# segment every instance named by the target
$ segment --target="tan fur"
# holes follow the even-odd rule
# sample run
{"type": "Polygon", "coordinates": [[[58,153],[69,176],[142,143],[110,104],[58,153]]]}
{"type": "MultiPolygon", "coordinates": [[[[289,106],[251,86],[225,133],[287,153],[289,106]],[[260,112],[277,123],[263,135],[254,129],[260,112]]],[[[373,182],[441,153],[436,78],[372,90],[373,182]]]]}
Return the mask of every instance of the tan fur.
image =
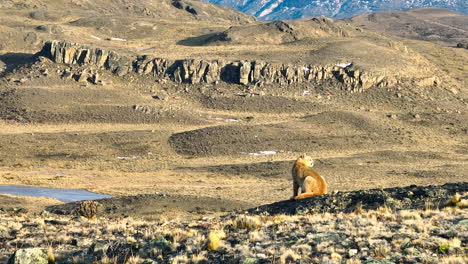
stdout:
{"type": "Polygon", "coordinates": [[[313,166],[313,159],[305,154],[302,154],[295,162],[292,169],[293,187],[293,195],[292,199],[296,200],[318,195],[326,194],[328,190],[327,184],[324,178],[311,168],[309,168],[313,166]],[[301,190],[301,194],[298,194],[300,188],[301,190]]]}

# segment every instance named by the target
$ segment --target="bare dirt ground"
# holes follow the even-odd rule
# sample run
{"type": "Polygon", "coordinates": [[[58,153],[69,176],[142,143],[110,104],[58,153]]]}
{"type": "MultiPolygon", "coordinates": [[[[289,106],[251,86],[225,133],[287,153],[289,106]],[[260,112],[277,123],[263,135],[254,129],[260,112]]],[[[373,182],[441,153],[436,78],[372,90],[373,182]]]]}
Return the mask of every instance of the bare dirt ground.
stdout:
{"type": "MultiPolygon", "coordinates": [[[[279,44],[274,32],[261,32],[248,43],[206,43],[204,36],[248,24],[248,33],[262,25],[233,11],[213,9],[209,16],[198,16],[176,9],[165,1],[163,7],[147,6],[150,16],[136,7],[119,9],[95,9],[78,0],[69,13],[59,16],[61,11],[50,1],[41,1],[39,14],[29,1],[24,7],[9,4],[0,10],[3,36],[0,52],[0,112],[0,183],[61,188],[77,188],[117,196],[135,196],[114,200],[118,213],[145,216],[170,214],[191,217],[247,208],[290,198],[291,194],[290,167],[300,153],[308,153],[316,159],[315,169],[325,177],[332,192],[397,186],[437,184],[466,181],[468,177],[468,95],[466,73],[467,50],[444,47],[428,42],[395,38],[342,23],[332,27],[332,22],[301,21],[287,22],[296,29],[295,41],[279,44]],[[88,43],[134,54],[146,53],[166,58],[185,58],[260,59],[274,62],[331,64],[352,61],[360,68],[409,78],[413,76],[437,76],[441,82],[437,85],[417,85],[410,82],[388,87],[372,87],[361,93],[349,93],[332,84],[269,85],[253,96],[244,96],[258,88],[224,83],[214,85],[165,83],[133,73],[121,78],[103,70],[101,78],[112,81],[112,85],[100,86],[61,79],[58,73],[72,67],[46,61],[47,75],[23,63],[32,61],[32,54],[39,51],[42,43],[51,39],[61,39],[88,43]],[[44,31],[41,25],[60,27],[61,30],[44,31]],[[168,96],[165,100],[155,99],[154,95],[163,92],[168,96]],[[127,38],[127,42],[106,40],[112,37],[127,38]],[[275,151],[275,155],[256,155],[263,151],[275,151]],[[144,106],[152,111],[135,110],[135,105],[144,106]],[[93,17],[82,10],[94,9],[93,17]],[[315,31],[313,39],[303,36],[315,31]],[[101,19],[96,18],[96,14],[107,15],[101,19]]],[[[0,195],[0,205],[26,207],[34,211],[59,202],[46,200],[25,203],[23,198],[0,195]]],[[[231,30],[243,39],[244,30],[231,30]]]]}
{"type": "MultiPolygon", "coordinates": [[[[73,83],[67,84],[49,77],[49,86],[39,86],[32,82],[24,84],[7,84],[7,91],[14,89],[13,96],[7,97],[19,109],[26,108],[25,118],[33,122],[2,121],[0,143],[0,183],[61,188],[80,188],[112,195],[166,194],[173,203],[192,204],[191,210],[181,206],[182,211],[219,211],[223,208],[246,208],[289,198],[291,194],[290,168],[293,160],[304,151],[316,158],[315,169],[325,176],[331,191],[340,191],[419,184],[423,185],[465,181],[468,176],[467,128],[468,120],[465,102],[449,92],[432,87],[418,92],[438,99],[426,100],[409,89],[400,91],[404,96],[396,97],[396,92],[377,88],[358,94],[323,94],[319,92],[301,97],[294,88],[284,94],[252,97],[227,96],[207,98],[182,93],[170,96],[167,101],[156,101],[148,92],[132,89],[128,86],[79,88],[73,83]],[[134,110],[131,105],[144,102],[155,107],[165,107],[161,114],[147,114],[134,110]],[[262,151],[276,151],[275,155],[251,155],[262,151]],[[173,195],[189,196],[191,199],[171,199],[173,195]],[[216,199],[213,206],[205,202],[210,198],[216,199]],[[106,102],[106,95],[114,100],[106,102]]],[[[162,213],[160,199],[148,198],[130,214],[162,213]]],[[[241,89],[233,85],[232,90],[241,89]]]]}

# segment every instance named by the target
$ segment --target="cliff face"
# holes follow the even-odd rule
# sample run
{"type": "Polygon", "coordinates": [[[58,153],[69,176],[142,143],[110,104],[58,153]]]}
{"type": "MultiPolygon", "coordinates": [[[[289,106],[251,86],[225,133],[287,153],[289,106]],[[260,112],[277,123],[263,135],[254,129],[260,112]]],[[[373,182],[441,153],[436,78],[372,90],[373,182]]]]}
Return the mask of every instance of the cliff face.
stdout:
{"type": "Polygon", "coordinates": [[[132,57],[120,55],[116,52],[94,47],[88,47],[75,43],[56,41],[46,43],[38,55],[46,57],[57,63],[69,64],[88,65],[106,69],[120,76],[133,72],[140,74],[150,74],[161,79],[167,79],[181,83],[216,83],[221,81],[229,83],[259,86],[276,83],[281,85],[308,82],[320,83],[327,81],[335,82],[347,91],[359,92],[374,86],[386,86],[396,84],[397,80],[391,77],[364,72],[346,66],[296,65],[271,63],[260,61],[239,61],[205,60],[186,59],[182,60],[170,60],[145,56],[132,57]]]}

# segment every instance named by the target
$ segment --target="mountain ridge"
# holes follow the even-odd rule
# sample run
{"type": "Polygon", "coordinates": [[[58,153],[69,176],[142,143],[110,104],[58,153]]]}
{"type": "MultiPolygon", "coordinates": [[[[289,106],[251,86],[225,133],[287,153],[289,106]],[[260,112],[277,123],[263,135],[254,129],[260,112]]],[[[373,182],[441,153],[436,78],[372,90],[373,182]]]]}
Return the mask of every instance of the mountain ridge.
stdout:
{"type": "Polygon", "coordinates": [[[298,18],[314,16],[322,16],[340,18],[346,18],[364,14],[385,11],[400,11],[409,9],[425,7],[445,8],[468,16],[468,8],[463,0],[423,0],[401,1],[394,1],[388,2],[380,0],[360,0],[356,1],[344,0],[333,1],[329,0],[316,0],[312,1],[300,0],[223,0],[203,0],[212,3],[231,7],[264,21],[297,19],[298,18]]]}

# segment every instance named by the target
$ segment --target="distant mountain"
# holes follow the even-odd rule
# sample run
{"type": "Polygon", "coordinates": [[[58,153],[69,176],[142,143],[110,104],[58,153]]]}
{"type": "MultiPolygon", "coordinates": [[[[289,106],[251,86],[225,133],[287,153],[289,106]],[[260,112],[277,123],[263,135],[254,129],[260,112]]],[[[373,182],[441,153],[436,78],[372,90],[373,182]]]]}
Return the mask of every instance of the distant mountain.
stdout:
{"type": "Polygon", "coordinates": [[[431,7],[444,8],[464,14],[468,16],[468,7],[467,0],[204,0],[212,3],[231,7],[239,10],[249,15],[255,16],[260,20],[268,21],[275,20],[284,20],[315,16],[321,16],[341,18],[350,17],[363,14],[382,11],[395,11],[423,7],[431,7]]]}

